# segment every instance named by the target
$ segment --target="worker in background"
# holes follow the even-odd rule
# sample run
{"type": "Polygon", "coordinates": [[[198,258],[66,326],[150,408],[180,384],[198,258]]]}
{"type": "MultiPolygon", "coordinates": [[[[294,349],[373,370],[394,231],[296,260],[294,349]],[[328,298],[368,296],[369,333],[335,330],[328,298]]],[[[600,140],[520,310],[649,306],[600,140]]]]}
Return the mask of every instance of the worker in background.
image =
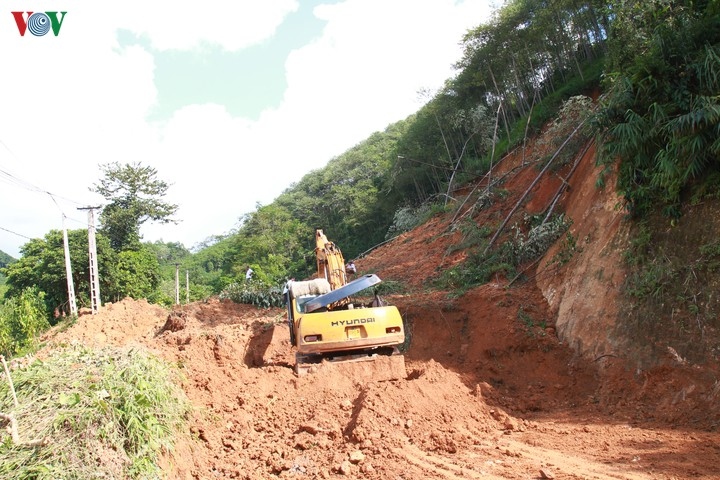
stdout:
{"type": "Polygon", "coordinates": [[[292,284],[295,280],[294,276],[293,278],[288,279],[283,289],[283,295],[285,299],[285,300],[286,305],[289,301],[289,295],[292,284]]]}
{"type": "Polygon", "coordinates": [[[350,261],[346,266],[346,273],[351,275],[355,275],[357,273],[357,269],[353,261],[350,261]]]}
{"type": "Polygon", "coordinates": [[[250,282],[252,279],[254,272],[250,266],[247,266],[245,280],[247,281],[245,282],[250,282]]]}

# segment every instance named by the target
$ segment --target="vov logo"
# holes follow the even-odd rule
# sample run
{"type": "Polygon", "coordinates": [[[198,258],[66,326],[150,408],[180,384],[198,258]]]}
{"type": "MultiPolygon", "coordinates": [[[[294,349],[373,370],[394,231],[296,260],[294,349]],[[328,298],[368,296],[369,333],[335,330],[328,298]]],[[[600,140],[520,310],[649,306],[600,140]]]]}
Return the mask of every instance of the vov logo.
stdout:
{"type": "Polygon", "coordinates": [[[35,36],[44,36],[52,29],[55,36],[59,35],[60,31],[66,12],[49,11],[43,12],[23,12],[18,11],[11,12],[14,18],[21,36],[25,36],[26,30],[35,36]],[[62,15],[58,18],[58,14],[62,15]]]}

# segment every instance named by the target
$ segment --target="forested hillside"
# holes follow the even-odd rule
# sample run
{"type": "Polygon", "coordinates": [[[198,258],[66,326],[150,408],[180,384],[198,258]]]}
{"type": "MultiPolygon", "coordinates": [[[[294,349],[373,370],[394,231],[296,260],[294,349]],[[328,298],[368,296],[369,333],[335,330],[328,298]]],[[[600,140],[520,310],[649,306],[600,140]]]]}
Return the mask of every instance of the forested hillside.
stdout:
{"type": "MultiPolygon", "coordinates": [[[[493,163],[534,136],[550,120],[556,117],[563,103],[573,96],[603,92],[597,107],[589,107],[571,121],[584,124],[581,134],[597,136],[601,141],[599,160],[610,169],[620,167],[618,186],[629,211],[640,216],[651,205],[677,217],[682,198],[716,193],[718,162],[718,7],[717,2],[553,2],[513,0],[497,11],[492,21],[469,32],[463,40],[465,55],[457,62],[458,72],[418,113],[376,134],[329,162],[327,167],[307,174],[271,204],[245,216],[237,234],[208,247],[193,258],[206,270],[215,269],[218,277],[232,278],[239,273],[232,269],[252,262],[274,282],[284,274],[305,276],[313,270],[311,232],[315,226],[325,227],[350,258],[419,223],[457,198],[456,188],[492,172],[493,163]]],[[[570,158],[584,144],[575,137],[560,155],[570,158]]],[[[572,128],[557,131],[557,147],[573,132],[572,128]]]]}
{"type": "Polygon", "coordinates": [[[11,256],[2,251],[0,251],[0,268],[6,267],[6,266],[14,260],[11,256]]]}
{"type": "MultiPolygon", "coordinates": [[[[103,300],[112,301],[129,296],[169,305],[175,301],[176,275],[185,274],[189,281],[187,299],[196,300],[220,293],[241,283],[248,265],[255,271],[253,298],[274,296],[287,277],[305,278],[314,272],[313,230],[320,226],[351,260],[439,213],[453,211],[467,187],[482,178],[485,203],[506,194],[493,169],[501,158],[527,144],[546,126],[554,132],[546,148],[558,168],[582,150],[589,138],[598,138],[598,161],[607,168],[596,180],[601,186],[610,172],[618,171],[617,184],[624,208],[639,221],[657,211],[673,220],[682,216],[682,205],[718,195],[720,128],[719,6],[717,1],[672,1],[624,2],[609,0],[568,1],[512,0],[497,9],[491,20],[472,29],[461,40],[464,53],[456,62],[457,74],[438,92],[424,92],[427,103],[418,112],[378,132],[329,161],[326,167],[307,173],[271,203],[250,212],[240,212],[236,230],[220,236],[209,232],[207,242],[192,249],[175,243],[144,243],[139,231],[144,222],[171,222],[177,207],[163,200],[168,186],[154,169],[138,164],[104,166],[105,177],[91,188],[108,199],[101,215],[97,242],[103,300]]],[[[53,231],[24,245],[20,261],[6,268],[9,298],[31,287],[42,291],[48,312],[68,311],[61,231],[53,231]]],[[[76,268],[74,279],[81,305],[88,305],[87,233],[80,230],[68,232],[76,268]]],[[[507,245],[491,237],[481,249],[476,270],[491,270],[482,262],[516,268],[521,258],[507,258],[507,245]]],[[[483,275],[466,275],[466,287],[483,281],[483,275]]],[[[491,232],[501,224],[481,226],[491,232]]]]}

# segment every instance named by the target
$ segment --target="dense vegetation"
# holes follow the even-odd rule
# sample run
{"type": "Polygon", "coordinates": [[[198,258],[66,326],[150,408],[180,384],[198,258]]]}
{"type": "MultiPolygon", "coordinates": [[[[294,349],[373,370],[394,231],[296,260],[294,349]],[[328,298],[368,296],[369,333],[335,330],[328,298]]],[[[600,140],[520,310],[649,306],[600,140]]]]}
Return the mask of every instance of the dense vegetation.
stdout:
{"type": "MultiPolygon", "coordinates": [[[[275,201],[240,216],[237,231],[211,238],[191,251],[178,243],[142,243],[140,227],[145,221],[172,222],[176,207],[162,201],[168,186],[156,176],[158,172],[139,163],[106,165],[103,178],[93,188],[108,199],[96,237],[102,301],[114,301],[129,296],[169,305],[175,301],[177,281],[191,280],[178,300],[195,300],[223,292],[237,298],[259,298],[258,291],[280,287],[288,277],[304,278],[315,270],[313,231],[318,226],[343,249],[346,259],[357,258],[374,246],[410,228],[454,202],[459,187],[479,178],[487,178],[487,195],[502,194],[491,180],[493,164],[553,119],[570,98],[602,92],[596,117],[589,119],[571,118],[557,134],[562,141],[583,120],[595,130],[582,132],[583,140],[597,134],[602,141],[603,161],[609,167],[620,166],[619,187],[630,211],[639,216],[656,204],[677,217],[683,198],[718,194],[720,143],[720,31],[717,1],[509,0],[488,22],[468,31],[463,39],[464,53],[457,63],[457,73],[439,92],[426,92],[427,103],[418,112],[374,134],[288,187],[275,201]],[[252,286],[245,283],[243,272],[250,265],[256,273],[252,286]]],[[[16,298],[36,287],[52,323],[52,313],[68,313],[61,231],[53,231],[23,246],[21,259],[2,270],[7,277],[6,299],[16,298]]],[[[512,245],[496,244],[489,231],[473,232],[481,248],[467,269],[449,273],[444,285],[457,288],[478,282],[496,268],[509,273],[539,245],[562,234],[566,227],[559,217],[528,221],[522,242],[512,245]],[[538,240],[540,230],[549,234],[548,225],[554,225],[551,236],[538,240]]],[[[89,305],[87,231],[68,232],[79,305],[89,305]]],[[[0,315],[0,331],[8,329],[8,321],[0,315]]]]}
{"type": "Polygon", "coordinates": [[[631,211],[640,217],[660,203],[668,216],[680,216],[682,202],[691,197],[700,198],[704,195],[720,196],[720,44],[720,4],[717,0],[685,1],[652,0],[645,2],[623,2],[612,9],[615,16],[607,61],[606,92],[597,121],[606,164],[613,165],[620,159],[620,177],[618,187],[627,200],[631,211]]]}
{"type": "Polygon", "coordinates": [[[0,449],[0,477],[24,479],[74,479],[107,478],[142,479],[161,478],[160,455],[172,448],[188,413],[189,404],[176,378],[176,373],[158,359],[140,350],[127,351],[111,349],[94,351],[78,346],[55,350],[49,357],[13,371],[13,387],[6,381],[0,382],[0,412],[14,412],[10,418],[12,438],[6,437],[0,449]]]}
{"type": "Polygon", "coordinates": [[[14,260],[12,257],[4,252],[0,251],[0,268],[4,268],[5,267],[14,260]]]}
{"type": "Polygon", "coordinates": [[[0,250],[0,299],[4,298],[4,295],[6,291],[6,278],[4,274],[2,269],[15,260],[11,256],[0,250]]]}

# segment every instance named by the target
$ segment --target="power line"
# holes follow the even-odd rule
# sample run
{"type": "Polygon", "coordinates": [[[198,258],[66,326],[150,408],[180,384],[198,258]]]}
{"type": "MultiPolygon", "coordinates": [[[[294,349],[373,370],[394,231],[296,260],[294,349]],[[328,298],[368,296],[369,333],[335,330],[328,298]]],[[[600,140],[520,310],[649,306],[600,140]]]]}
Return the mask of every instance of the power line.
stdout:
{"type": "Polygon", "coordinates": [[[6,183],[11,185],[20,187],[30,191],[43,193],[43,190],[36,186],[19,178],[4,170],[0,168],[0,180],[2,180],[6,183]]]}
{"type": "MultiPolygon", "coordinates": [[[[51,192],[17,176],[6,169],[0,167],[0,182],[29,191],[33,193],[39,193],[48,195],[62,215],[63,221],[63,231],[65,228],[64,220],[69,220],[81,225],[85,225],[85,222],[67,216],[58,201],[61,200],[80,206],[85,204],[63,196],[51,192]]],[[[12,159],[22,164],[18,157],[0,137],[0,144],[9,154],[12,159]]],[[[33,240],[33,238],[2,227],[0,227],[1,230],[28,240],[33,240]]]]}
{"type": "Polygon", "coordinates": [[[33,240],[32,238],[18,233],[2,227],[0,227],[0,230],[2,230],[7,232],[29,240],[33,240]]]}
{"type": "MultiPolygon", "coordinates": [[[[53,193],[47,190],[37,186],[32,183],[22,179],[5,170],[0,168],[0,179],[6,183],[28,190],[32,192],[48,194],[57,205],[56,198],[72,203],[78,206],[85,204],[87,202],[79,202],[53,193]]],[[[7,145],[0,137],[0,143],[15,160],[21,163],[23,163],[18,157],[7,145]]]]}
{"type": "Polygon", "coordinates": [[[49,195],[56,203],[56,198],[78,205],[82,205],[85,203],[76,201],[60,195],[56,194],[37,186],[30,182],[24,180],[0,168],[0,181],[3,181],[8,184],[19,187],[32,192],[39,193],[43,193],[49,195]]]}
{"type": "Polygon", "coordinates": [[[87,222],[86,220],[84,221],[69,217],[65,216],[66,219],[79,224],[86,226],[87,222]]]}
{"type": "MultiPolygon", "coordinates": [[[[84,221],[73,218],[67,216],[58,202],[58,199],[68,202],[77,206],[85,205],[85,202],[79,202],[69,198],[53,193],[19,177],[0,167],[0,182],[24,189],[34,193],[39,193],[48,195],[60,211],[64,218],[81,225],[85,225],[84,221]]],[[[13,158],[19,162],[17,155],[12,151],[2,139],[0,139],[0,144],[13,158]]],[[[9,232],[24,238],[31,239],[30,237],[2,228],[2,230],[9,232]]]]}

